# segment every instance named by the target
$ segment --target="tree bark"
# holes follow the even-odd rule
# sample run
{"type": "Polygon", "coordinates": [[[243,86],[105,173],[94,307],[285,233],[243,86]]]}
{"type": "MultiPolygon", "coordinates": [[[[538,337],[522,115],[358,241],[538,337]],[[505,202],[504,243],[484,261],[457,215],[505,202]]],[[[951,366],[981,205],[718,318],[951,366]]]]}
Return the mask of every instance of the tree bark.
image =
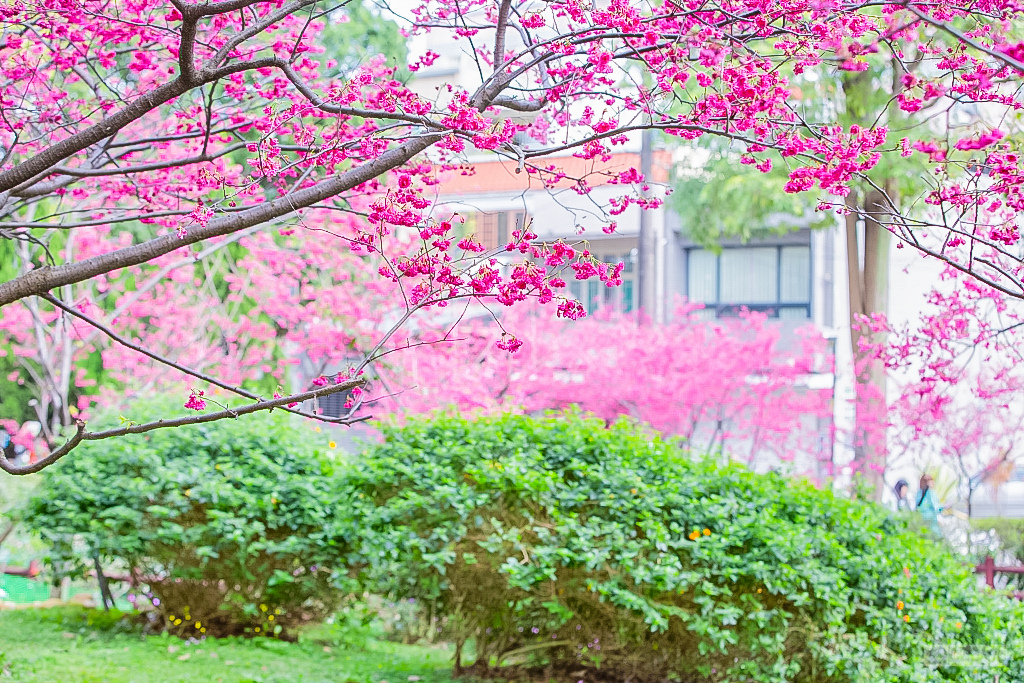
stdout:
{"type": "MultiPolygon", "coordinates": [[[[638,309],[641,315],[652,321],[656,321],[657,300],[656,302],[657,279],[660,275],[657,271],[657,240],[650,211],[640,209],[639,237],[638,243],[637,286],[638,309]]],[[[642,136],[640,163],[640,171],[646,183],[650,183],[653,165],[653,131],[644,129],[642,136]]]]}
{"type": "Polygon", "coordinates": [[[100,587],[101,599],[103,603],[104,610],[109,611],[110,608],[114,606],[114,601],[109,587],[109,583],[103,571],[98,552],[94,553],[93,558],[96,575],[100,587]]]}
{"type": "Polygon", "coordinates": [[[888,270],[890,234],[883,221],[890,210],[883,194],[872,190],[860,204],[854,191],[847,198],[847,205],[850,210],[846,217],[847,263],[850,309],[850,329],[855,381],[855,420],[853,438],[855,460],[874,492],[875,499],[880,501],[884,488],[884,475],[886,464],[885,417],[886,405],[886,378],[884,366],[859,347],[865,331],[860,329],[863,319],[888,310],[888,270]],[[858,232],[858,219],[864,216],[863,247],[862,251],[858,232]]]}

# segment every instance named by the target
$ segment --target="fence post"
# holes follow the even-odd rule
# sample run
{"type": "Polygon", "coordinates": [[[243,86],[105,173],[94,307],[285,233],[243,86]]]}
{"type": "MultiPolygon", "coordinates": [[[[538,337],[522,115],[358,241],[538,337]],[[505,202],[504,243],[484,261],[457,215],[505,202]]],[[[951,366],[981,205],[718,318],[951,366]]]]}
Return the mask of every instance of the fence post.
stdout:
{"type": "Polygon", "coordinates": [[[995,588],[995,564],[994,559],[990,556],[986,556],[982,564],[978,566],[979,573],[984,573],[986,585],[990,588],[995,588]]]}

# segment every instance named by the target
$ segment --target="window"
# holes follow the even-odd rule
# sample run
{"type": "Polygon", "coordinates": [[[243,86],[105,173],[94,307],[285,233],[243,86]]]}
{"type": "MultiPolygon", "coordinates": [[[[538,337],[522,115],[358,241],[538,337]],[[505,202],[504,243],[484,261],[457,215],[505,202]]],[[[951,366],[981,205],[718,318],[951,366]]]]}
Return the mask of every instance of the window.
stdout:
{"type": "MultiPolygon", "coordinates": [[[[488,249],[494,249],[505,246],[511,238],[511,233],[516,230],[522,230],[527,220],[525,212],[521,211],[507,211],[491,213],[477,213],[474,217],[472,231],[476,234],[476,239],[488,249]]],[[[467,229],[471,221],[467,220],[467,229]]]]}
{"type": "MultiPolygon", "coordinates": [[[[320,397],[314,402],[312,399],[307,401],[303,404],[303,410],[310,412],[316,411],[323,416],[333,418],[337,418],[348,415],[352,408],[344,406],[351,396],[351,390],[348,391],[342,391],[320,397]]],[[[317,388],[310,385],[310,389],[317,388]]]]}
{"type": "Polygon", "coordinates": [[[350,410],[345,404],[351,396],[351,391],[342,391],[322,397],[317,402],[322,411],[323,415],[334,418],[338,418],[347,415],[350,410]]]}
{"type": "Polygon", "coordinates": [[[538,145],[538,141],[533,138],[527,131],[521,131],[514,134],[512,143],[524,149],[529,149],[538,145]]]}
{"type": "Polygon", "coordinates": [[[568,278],[570,292],[573,297],[582,303],[589,314],[594,312],[601,306],[612,306],[624,312],[629,312],[635,310],[635,296],[636,250],[632,249],[628,254],[607,254],[597,257],[611,267],[620,262],[624,264],[621,276],[622,285],[617,287],[609,287],[595,277],[587,281],[581,281],[568,278]]]}
{"type": "Polygon", "coordinates": [[[687,294],[690,301],[706,304],[708,311],[719,317],[734,315],[743,308],[765,312],[772,317],[787,319],[810,319],[811,287],[811,270],[810,247],[802,245],[787,246],[724,247],[719,255],[705,249],[688,249],[687,254],[687,294]]]}

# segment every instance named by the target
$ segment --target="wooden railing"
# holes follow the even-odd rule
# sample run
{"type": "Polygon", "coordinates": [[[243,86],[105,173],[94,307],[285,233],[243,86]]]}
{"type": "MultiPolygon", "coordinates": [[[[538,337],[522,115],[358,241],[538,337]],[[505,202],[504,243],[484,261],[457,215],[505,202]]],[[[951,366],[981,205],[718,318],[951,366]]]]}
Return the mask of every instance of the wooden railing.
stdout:
{"type": "Polygon", "coordinates": [[[30,561],[29,567],[18,567],[12,566],[0,567],[0,573],[8,575],[28,578],[32,578],[38,575],[41,570],[40,564],[37,560],[30,561]]]}
{"type": "MultiPolygon", "coordinates": [[[[994,560],[991,556],[987,556],[980,564],[975,567],[975,573],[980,574],[984,574],[986,585],[990,588],[995,588],[995,578],[996,574],[1024,574],[1024,566],[997,566],[994,560]]],[[[1013,596],[1020,600],[1024,600],[1024,591],[1015,591],[1013,596]]]]}

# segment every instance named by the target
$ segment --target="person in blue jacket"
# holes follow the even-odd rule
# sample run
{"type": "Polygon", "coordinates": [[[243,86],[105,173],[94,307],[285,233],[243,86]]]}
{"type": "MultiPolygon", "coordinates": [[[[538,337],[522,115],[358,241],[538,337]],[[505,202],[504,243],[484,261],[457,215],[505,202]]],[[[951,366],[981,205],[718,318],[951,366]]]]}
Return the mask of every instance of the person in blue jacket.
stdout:
{"type": "Polygon", "coordinates": [[[941,530],[938,523],[938,516],[942,509],[937,503],[933,491],[933,478],[927,474],[923,474],[920,480],[920,488],[917,497],[916,509],[922,516],[930,529],[935,533],[941,536],[941,530]]]}

